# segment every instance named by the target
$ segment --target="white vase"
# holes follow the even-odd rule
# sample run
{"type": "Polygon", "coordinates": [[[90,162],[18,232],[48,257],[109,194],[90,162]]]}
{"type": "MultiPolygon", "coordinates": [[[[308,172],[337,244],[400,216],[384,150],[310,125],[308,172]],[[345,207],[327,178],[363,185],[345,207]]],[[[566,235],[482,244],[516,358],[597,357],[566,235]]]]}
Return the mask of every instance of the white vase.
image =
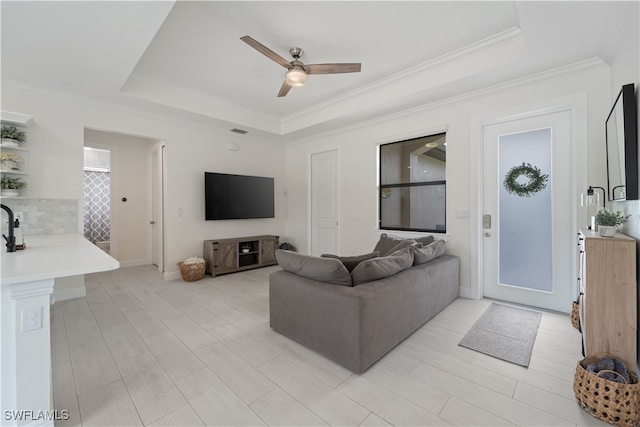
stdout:
{"type": "Polygon", "coordinates": [[[598,229],[600,236],[605,237],[612,237],[616,234],[617,230],[617,226],[608,226],[600,225],[599,224],[598,229]]]}
{"type": "Polygon", "coordinates": [[[19,190],[17,189],[1,189],[0,194],[1,196],[8,197],[15,197],[19,196],[19,190]]]}
{"type": "Polygon", "coordinates": [[[3,170],[12,171],[19,170],[19,166],[17,162],[13,160],[7,159],[1,161],[2,169],[3,170]]]}
{"type": "Polygon", "coordinates": [[[6,146],[7,147],[18,147],[20,143],[20,142],[14,139],[6,138],[2,138],[1,141],[2,145],[6,146]]]}

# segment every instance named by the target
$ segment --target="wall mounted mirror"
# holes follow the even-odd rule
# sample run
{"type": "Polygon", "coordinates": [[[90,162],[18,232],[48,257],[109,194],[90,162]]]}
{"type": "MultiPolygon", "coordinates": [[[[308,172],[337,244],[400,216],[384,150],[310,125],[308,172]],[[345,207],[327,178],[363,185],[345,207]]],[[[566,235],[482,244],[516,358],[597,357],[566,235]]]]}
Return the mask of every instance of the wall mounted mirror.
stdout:
{"type": "Polygon", "coordinates": [[[608,198],[613,201],[628,200],[638,200],[638,164],[636,100],[633,84],[627,84],[622,87],[605,122],[606,134],[607,169],[608,187],[608,198]]]}

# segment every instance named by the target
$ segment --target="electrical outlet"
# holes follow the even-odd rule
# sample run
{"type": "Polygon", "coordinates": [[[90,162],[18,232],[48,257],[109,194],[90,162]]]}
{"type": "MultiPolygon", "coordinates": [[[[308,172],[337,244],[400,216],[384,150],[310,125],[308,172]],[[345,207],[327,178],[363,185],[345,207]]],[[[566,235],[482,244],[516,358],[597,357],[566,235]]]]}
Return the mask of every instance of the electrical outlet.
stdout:
{"type": "Polygon", "coordinates": [[[22,325],[21,332],[24,333],[30,331],[42,329],[43,326],[42,321],[42,314],[43,310],[41,306],[40,308],[34,309],[22,309],[22,325]]]}
{"type": "Polygon", "coordinates": [[[18,221],[21,223],[23,223],[24,219],[23,212],[14,212],[14,219],[20,220],[18,221]]]}

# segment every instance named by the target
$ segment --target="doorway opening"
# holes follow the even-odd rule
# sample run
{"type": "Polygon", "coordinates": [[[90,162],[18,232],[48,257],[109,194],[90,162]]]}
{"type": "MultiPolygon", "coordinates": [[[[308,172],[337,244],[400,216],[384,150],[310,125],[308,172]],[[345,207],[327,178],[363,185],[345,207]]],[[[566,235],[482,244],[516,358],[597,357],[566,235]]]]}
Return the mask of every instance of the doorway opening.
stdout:
{"type": "Polygon", "coordinates": [[[163,181],[164,160],[163,151],[164,141],[147,137],[102,130],[86,128],[84,136],[85,154],[87,161],[85,172],[87,184],[85,191],[84,213],[85,233],[88,239],[109,252],[109,254],[120,262],[121,267],[129,267],[142,265],[156,265],[159,271],[164,272],[163,247],[163,218],[162,211],[164,190],[163,181]],[[96,182],[100,182],[100,193],[96,194],[96,182]]]}
{"type": "Polygon", "coordinates": [[[107,149],[100,149],[88,147],[84,147],[84,175],[83,179],[84,189],[84,214],[83,218],[85,238],[106,252],[110,254],[111,236],[111,214],[110,210],[111,202],[111,151],[107,149]]]}

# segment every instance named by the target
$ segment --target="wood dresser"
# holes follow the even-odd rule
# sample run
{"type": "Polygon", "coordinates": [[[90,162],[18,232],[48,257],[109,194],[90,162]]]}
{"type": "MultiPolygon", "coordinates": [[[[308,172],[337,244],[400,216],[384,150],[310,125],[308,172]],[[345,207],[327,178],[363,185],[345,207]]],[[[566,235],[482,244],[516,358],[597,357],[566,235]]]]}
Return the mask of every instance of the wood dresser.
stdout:
{"type": "Polygon", "coordinates": [[[585,356],[601,353],[607,353],[621,359],[632,373],[637,371],[637,323],[636,240],[620,233],[612,237],[602,237],[596,232],[589,230],[579,232],[579,253],[580,319],[585,356]]]}

